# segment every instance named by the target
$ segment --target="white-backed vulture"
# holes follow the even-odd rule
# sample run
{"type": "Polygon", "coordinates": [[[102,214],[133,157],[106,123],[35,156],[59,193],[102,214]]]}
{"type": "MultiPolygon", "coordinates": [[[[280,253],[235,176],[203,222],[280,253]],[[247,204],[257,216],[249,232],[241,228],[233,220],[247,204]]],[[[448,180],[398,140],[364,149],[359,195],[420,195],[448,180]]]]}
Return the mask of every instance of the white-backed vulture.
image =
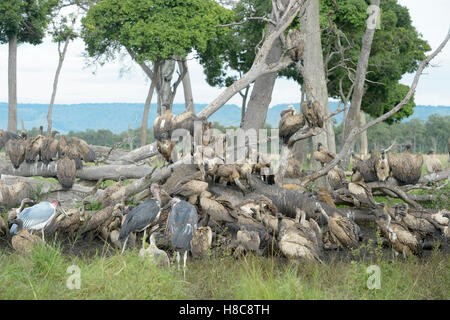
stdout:
{"type": "Polygon", "coordinates": [[[305,122],[303,115],[298,113],[294,106],[290,105],[287,110],[284,110],[280,112],[281,119],[280,120],[278,126],[279,131],[279,135],[285,145],[291,136],[304,126],[305,122]]]}
{"type": "Polygon", "coordinates": [[[324,123],[323,117],[324,118],[323,112],[320,104],[318,101],[308,102],[307,103],[306,101],[301,103],[301,112],[306,120],[310,127],[317,127],[322,128],[324,123]]]}
{"type": "Polygon", "coordinates": [[[412,232],[416,235],[416,237],[422,240],[427,236],[437,237],[441,234],[441,230],[436,228],[434,224],[429,221],[426,216],[420,217],[410,214],[408,208],[407,204],[402,204],[394,206],[394,215],[392,215],[392,212],[387,209],[392,218],[394,218],[397,222],[401,223],[405,226],[412,232]]]}
{"type": "Polygon", "coordinates": [[[439,172],[444,170],[443,169],[441,161],[435,155],[433,150],[429,150],[426,157],[425,158],[425,166],[428,174],[439,172]]]}
{"type": "Polygon", "coordinates": [[[207,256],[207,255],[212,243],[212,232],[211,227],[208,226],[204,227],[198,227],[193,236],[190,243],[191,245],[191,252],[193,257],[197,259],[201,259],[207,256]]]}
{"type": "Polygon", "coordinates": [[[35,137],[36,138],[28,139],[27,141],[25,155],[25,160],[27,163],[31,163],[35,162],[37,156],[39,156],[39,160],[41,160],[41,151],[44,144],[45,139],[46,139],[43,134],[43,128],[44,127],[40,126],[40,134],[35,137]]]}
{"type": "Polygon", "coordinates": [[[344,185],[347,185],[347,187],[354,201],[355,207],[359,207],[363,204],[371,208],[373,208],[377,205],[374,199],[370,188],[362,181],[357,181],[353,182],[344,181],[344,185]]]}
{"type": "Polygon", "coordinates": [[[312,233],[304,225],[299,222],[297,222],[289,228],[283,220],[283,216],[280,212],[278,215],[278,245],[282,253],[290,260],[294,260],[303,259],[315,262],[322,262],[321,255],[321,251],[318,245],[316,236],[312,237],[312,233]]]}
{"type": "Polygon", "coordinates": [[[76,164],[75,160],[71,159],[66,155],[62,157],[64,158],[59,159],[57,163],[57,178],[62,187],[66,189],[70,189],[72,186],[75,180],[76,174],[76,164]]]}
{"type": "Polygon", "coordinates": [[[258,232],[254,231],[248,231],[245,227],[241,227],[237,233],[236,240],[237,246],[234,252],[234,256],[238,256],[245,252],[252,252],[257,253],[259,256],[261,253],[259,249],[260,243],[260,238],[258,232]]]}
{"type": "Polygon", "coordinates": [[[42,243],[42,239],[39,236],[30,234],[27,230],[23,228],[23,221],[19,219],[16,219],[11,222],[18,226],[18,230],[17,234],[12,237],[11,242],[13,248],[18,252],[22,254],[30,254],[33,249],[38,244],[42,243]]]}
{"type": "Polygon", "coordinates": [[[305,44],[305,40],[304,37],[300,31],[300,30],[293,28],[294,29],[290,29],[286,38],[286,48],[291,58],[294,62],[298,62],[301,59],[303,52],[305,44]]]}
{"type": "Polygon", "coordinates": [[[27,140],[26,141],[27,136],[28,135],[24,132],[23,131],[19,139],[10,139],[8,140],[6,145],[8,152],[9,157],[12,164],[15,169],[19,168],[21,164],[25,159],[27,140]]]}
{"type": "Polygon", "coordinates": [[[380,203],[381,208],[376,208],[376,222],[380,229],[383,236],[388,240],[390,245],[393,249],[396,255],[401,254],[405,257],[409,257],[413,255],[420,255],[422,251],[420,244],[416,237],[410,232],[409,232],[407,227],[400,223],[393,221],[390,215],[387,211],[384,203],[380,203]]]}
{"type": "Polygon", "coordinates": [[[336,155],[327,150],[322,144],[322,143],[319,142],[317,146],[317,152],[316,150],[313,154],[313,158],[317,161],[321,163],[322,167],[326,164],[332,161],[336,156],[336,155]]]}
{"type": "Polygon", "coordinates": [[[200,206],[202,210],[202,213],[207,214],[215,223],[220,224],[224,222],[237,222],[238,218],[234,208],[231,203],[227,200],[221,197],[217,198],[213,197],[211,193],[207,191],[203,191],[200,195],[200,206]]]}
{"type": "Polygon", "coordinates": [[[82,139],[75,137],[71,137],[70,142],[77,146],[78,152],[80,156],[80,158],[86,162],[95,162],[96,158],[96,156],[95,152],[91,149],[87,143],[87,142],[82,139]]]}
{"type": "Polygon", "coordinates": [[[384,181],[389,177],[390,169],[388,161],[386,157],[385,150],[381,150],[381,154],[379,158],[378,156],[375,161],[375,170],[379,181],[384,181]]]}
{"type": "Polygon", "coordinates": [[[423,158],[421,153],[414,155],[409,152],[411,147],[409,144],[405,146],[405,150],[402,154],[390,153],[388,155],[388,160],[391,171],[391,176],[395,178],[399,183],[401,185],[412,184],[416,184],[420,178],[422,172],[423,158]]]}
{"type": "Polygon", "coordinates": [[[120,190],[123,186],[126,179],[124,176],[120,176],[118,181],[112,185],[108,186],[103,192],[100,197],[99,201],[102,205],[102,207],[105,207],[113,204],[111,201],[110,197],[116,192],[120,190]]]}
{"type": "Polygon", "coordinates": [[[365,182],[369,183],[370,182],[378,181],[378,177],[376,172],[375,169],[375,164],[378,160],[379,156],[374,150],[370,150],[370,156],[368,159],[364,160],[359,160],[361,159],[355,156],[354,155],[354,159],[352,168],[354,173],[355,173],[355,171],[361,175],[365,182]]]}
{"type": "Polygon", "coordinates": [[[180,183],[180,185],[169,195],[174,196],[181,196],[188,199],[189,198],[193,196],[197,196],[198,197],[202,192],[206,191],[208,187],[208,183],[203,181],[197,180],[188,180],[190,181],[180,183]]]}
{"type": "Polygon", "coordinates": [[[60,159],[66,156],[70,159],[74,160],[76,165],[76,169],[80,169],[83,167],[82,162],[82,158],[78,149],[78,146],[74,143],[72,139],[68,141],[65,135],[61,135],[58,145],[58,151],[59,157],[60,159]]]}
{"type": "Polygon", "coordinates": [[[6,148],[7,142],[11,139],[18,139],[21,137],[15,133],[13,133],[9,131],[5,131],[0,129],[0,148],[1,150],[4,146],[5,147],[7,152],[7,146],[6,148]]]}
{"type": "Polygon", "coordinates": [[[51,136],[45,138],[41,149],[41,159],[43,163],[47,165],[48,164],[55,159],[56,159],[58,151],[58,145],[59,143],[55,136],[59,132],[55,130],[51,132],[51,136]]]}
{"type": "Polygon", "coordinates": [[[176,161],[177,157],[176,152],[177,152],[176,147],[176,143],[172,141],[168,140],[159,141],[158,139],[157,144],[157,149],[158,151],[164,158],[168,163],[173,163],[176,161]]]}
{"type": "Polygon", "coordinates": [[[141,248],[139,252],[139,257],[145,258],[156,262],[158,266],[165,268],[170,268],[170,261],[168,256],[166,252],[160,249],[156,246],[155,237],[154,233],[152,233],[150,237],[150,245],[146,248],[141,248]]]}
{"type": "Polygon", "coordinates": [[[333,190],[337,190],[343,187],[343,181],[347,180],[346,179],[346,176],[344,170],[343,170],[337,166],[336,166],[330,170],[327,174],[327,179],[330,185],[333,190]]]}

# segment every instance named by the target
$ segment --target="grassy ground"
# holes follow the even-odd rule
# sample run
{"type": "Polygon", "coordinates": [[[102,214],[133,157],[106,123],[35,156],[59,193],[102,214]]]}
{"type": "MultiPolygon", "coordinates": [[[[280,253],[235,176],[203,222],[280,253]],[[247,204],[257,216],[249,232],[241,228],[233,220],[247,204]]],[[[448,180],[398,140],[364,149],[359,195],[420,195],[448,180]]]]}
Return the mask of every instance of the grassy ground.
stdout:
{"type": "Polygon", "coordinates": [[[358,250],[354,251],[351,261],[340,261],[334,258],[323,264],[292,264],[283,259],[252,256],[245,257],[238,261],[226,254],[219,257],[209,257],[200,261],[188,260],[186,281],[184,281],[182,271],[178,272],[174,263],[171,269],[160,269],[151,262],[140,259],[137,255],[137,249],[126,251],[124,255],[116,254],[108,256],[95,255],[89,258],[64,255],[60,248],[54,246],[38,247],[30,256],[22,256],[15,253],[3,252],[0,256],[0,299],[450,299],[450,256],[436,251],[429,257],[422,259],[414,258],[406,260],[381,257],[374,246],[374,255],[369,259],[362,256],[358,250]],[[380,289],[368,290],[367,282],[372,273],[367,273],[367,266],[376,264],[381,270],[380,289]],[[66,283],[71,274],[66,271],[73,265],[80,267],[81,289],[70,290],[66,287],[66,283]]]}

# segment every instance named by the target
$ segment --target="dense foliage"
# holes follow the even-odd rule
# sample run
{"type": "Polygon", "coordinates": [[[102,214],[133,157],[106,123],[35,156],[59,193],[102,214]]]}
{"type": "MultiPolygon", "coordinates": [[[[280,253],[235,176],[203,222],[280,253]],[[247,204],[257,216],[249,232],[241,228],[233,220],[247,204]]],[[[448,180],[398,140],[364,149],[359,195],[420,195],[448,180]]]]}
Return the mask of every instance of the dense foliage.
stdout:
{"type": "Polygon", "coordinates": [[[35,45],[40,44],[45,35],[46,28],[52,16],[52,11],[58,4],[58,0],[27,0],[23,1],[19,0],[9,0],[7,1],[0,1],[0,43],[7,43],[12,36],[16,35],[19,43],[29,43],[35,45]]]}
{"type": "Polygon", "coordinates": [[[194,49],[201,51],[205,49],[208,40],[216,35],[219,29],[214,26],[226,21],[229,14],[227,9],[223,8],[214,1],[192,0],[175,1],[157,0],[105,0],[91,7],[82,22],[82,36],[85,42],[87,51],[91,57],[99,58],[103,62],[112,59],[119,50],[123,47],[135,53],[138,62],[163,60],[173,56],[185,57],[194,49]]]}

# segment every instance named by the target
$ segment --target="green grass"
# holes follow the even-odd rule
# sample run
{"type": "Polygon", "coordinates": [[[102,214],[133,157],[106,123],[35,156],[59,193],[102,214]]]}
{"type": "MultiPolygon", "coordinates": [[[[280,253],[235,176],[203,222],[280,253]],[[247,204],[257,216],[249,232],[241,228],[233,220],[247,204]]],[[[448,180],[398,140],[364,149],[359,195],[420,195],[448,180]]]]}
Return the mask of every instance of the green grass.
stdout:
{"type": "Polygon", "coordinates": [[[0,255],[0,299],[448,299],[450,295],[450,259],[448,255],[435,252],[429,258],[423,259],[394,260],[381,258],[372,261],[360,258],[357,253],[352,262],[332,261],[320,265],[308,263],[295,264],[276,258],[248,256],[238,260],[226,254],[219,257],[209,257],[200,261],[189,259],[186,280],[184,282],[182,271],[178,272],[175,263],[170,270],[157,268],[153,263],[140,259],[137,255],[137,250],[127,250],[124,255],[117,253],[108,257],[97,255],[90,258],[70,257],[63,255],[60,248],[52,246],[36,247],[30,256],[22,256],[15,253],[4,253],[0,255]],[[375,262],[381,269],[381,290],[369,290],[366,284],[369,276],[366,272],[367,267],[375,262]],[[81,271],[81,288],[77,290],[69,290],[65,284],[70,275],[66,269],[72,265],[77,265],[81,271]]]}

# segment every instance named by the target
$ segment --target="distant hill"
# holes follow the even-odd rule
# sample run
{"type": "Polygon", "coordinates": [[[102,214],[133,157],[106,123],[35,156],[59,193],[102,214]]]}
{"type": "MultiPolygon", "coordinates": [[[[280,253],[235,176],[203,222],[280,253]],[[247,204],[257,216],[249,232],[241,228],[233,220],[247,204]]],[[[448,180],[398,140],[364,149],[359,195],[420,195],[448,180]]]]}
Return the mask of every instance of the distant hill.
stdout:
{"type": "MultiPolygon", "coordinates": [[[[70,131],[83,131],[87,129],[108,129],[115,133],[119,133],[128,129],[128,125],[132,124],[132,128],[140,127],[142,120],[143,104],[135,103],[85,103],[83,104],[58,104],[54,105],[53,117],[53,127],[62,133],[66,133],[70,131]]],[[[46,117],[48,108],[48,104],[18,104],[18,123],[19,129],[22,118],[26,129],[30,129],[42,125],[46,126],[46,117]]],[[[241,108],[235,105],[225,105],[214,114],[209,121],[217,121],[226,126],[239,126],[241,114],[241,108]]],[[[418,118],[425,121],[431,114],[450,115],[450,106],[416,106],[414,110],[414,114],[409,118],[402,121],[408,121],[413,118],[418,118]]],[[[280,111],[286,108],[290,104],[281,104],[272,107],[269,109],[266,122],[270,124],[275,128],[278,124],[280,111]]],[[[0,128],[5,129],[7,126],[8,108],[7,103],[0,103],[0,128]]],[[[156,104],[152,104],[150,109],[149,120],[150,127],[156,117],[156,104]]],[[[180,113],[184,111],[184,104],[175,104],[173,107],[174,113],[180,113]]],[[[196,104],[194,109],[198,112],[207,106],[205,104],[196,104]]],[[[330,105],[331,111],[335,111],[338,103],[330,100],[330,105]]],[[[340,114],[335,117],[338,122],[341,122],[344,115],[340,114]]],[[[299,103],[292,104],[299,110],[299,103]]]]}

